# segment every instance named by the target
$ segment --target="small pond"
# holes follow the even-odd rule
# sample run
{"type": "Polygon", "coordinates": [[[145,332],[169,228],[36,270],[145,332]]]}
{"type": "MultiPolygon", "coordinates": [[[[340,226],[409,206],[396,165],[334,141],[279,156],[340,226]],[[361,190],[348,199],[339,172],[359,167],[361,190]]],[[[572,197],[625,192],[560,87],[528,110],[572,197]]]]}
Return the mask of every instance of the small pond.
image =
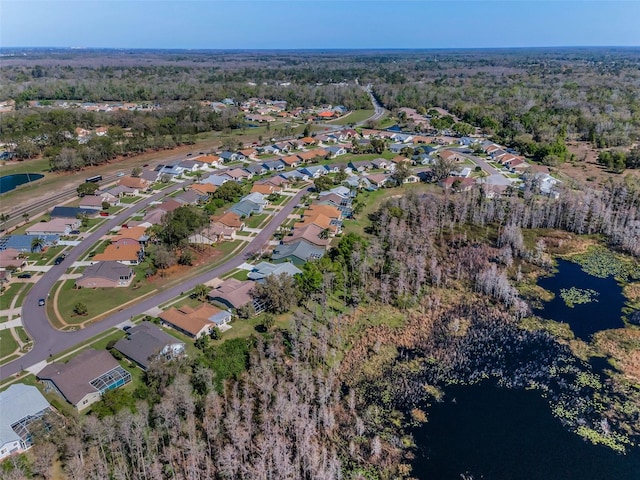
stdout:
{"type": "Polygon", "coordinates": [[[2,194],[12,190],[18,187],[18,186],[38,180],[45,176],[41,174],[31,173],[26,173],[24,174],[17,174],[1,176],[0,179],[0,194],[2,194]]]}
{"type": "Polygon", "coordinates": [[[550,320],[567,323],[578,338],[589,341],[592,334],[602,330],[620,328],[624,326],[622,319],[622,309],[625,303],[625,298],[622,293],[622,288],[613,277],[601,278],[586,274],[579,264],[564,260],[558,259],[558,271],[554,276],[541,278],[538,282],[539,286],[554,293],[555,297],[552,301],[544,303],[543,308],[534,310],[537,315],[550,320]],[[561,296],[561,289],[569,290],[573,287],[585,291],[593,291],[597,293],[590,302],[568,306],[561,296]]]}
{"type": "Polygon", "coordinates": [[[420,480],[575,480],[638,480],[640,476],[640,452],[637,448],[626,455],[620,455],[605,447],[592,445],[564,428],[552,414],[546,401],[537,391],[500,389],[487,383],[475,386],[446,388],[444,401],[429,408],[429,421],[413,431],[417,449],[413,475],[420,480]]]}

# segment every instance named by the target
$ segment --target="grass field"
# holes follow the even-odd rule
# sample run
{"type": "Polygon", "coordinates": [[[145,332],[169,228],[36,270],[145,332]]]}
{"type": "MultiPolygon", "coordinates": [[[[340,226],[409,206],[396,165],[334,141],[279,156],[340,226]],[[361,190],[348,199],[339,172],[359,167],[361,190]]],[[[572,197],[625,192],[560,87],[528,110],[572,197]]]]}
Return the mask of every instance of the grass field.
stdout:
{"type": "Polygon", "coordinates": [[[62,317],[68,324],[73,325],[81,324],[91,318],[99,316],[110,310],[114,309],[140,297],[154,290],[157,286],[152,283],[143,281],[140,288],[133,289],[133,287],[121,288],[88,288],[74,289],[75,280],[68,280],[63,283],[62,288],[58,296],[58,309],[62,317]],[[88,314],[85,316],[79,316],[74,313],[73,308],[79,302],[85,304],[88,308],[88,314]]]}
{"type": "Polygon", "coordinates": [[[0,360],[11,355],[18,349],[18,344],[11,334],[10,330],[7,329],[0,331],[0,360]]]}
{"type": "Polygon", "coordinates": [[[370,117],[374,115],[375,111],[372,109],[368,109],[364,110],[357,110],[341,118],[332,121],[326,122],[329,123],[339,125],[346,125],[353,124],[364,121],[370,117]]]}
{"type": "Polygon", "coordinates": [[[8,309],[10,307],[14,297],[16,297],[25,284],[19,283],[13,283],[7,287],[5,291],[0,295],[0,310],[8,309]]]}
{"type": "Polygon", "coordinates": [[[253,215],[246,219],[245,218],[245,223],[248,228],[257,228],[264,222],[266,218],[270,217],[270,215],[262,213],[262,214],[253,215]]]}

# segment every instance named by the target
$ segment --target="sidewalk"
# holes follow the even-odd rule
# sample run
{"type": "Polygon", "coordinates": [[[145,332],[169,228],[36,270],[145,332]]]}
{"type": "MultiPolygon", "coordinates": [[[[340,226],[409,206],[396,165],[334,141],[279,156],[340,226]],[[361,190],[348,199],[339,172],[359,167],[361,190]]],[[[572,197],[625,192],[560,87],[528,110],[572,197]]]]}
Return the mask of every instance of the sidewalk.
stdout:
{"type": "Polygon", "coordinates": [[[19,317],[12,320],[2,323],[0,323],[0,330],[4,330],[17,327],[21,327],[22,325],[22,321],[21,317],[19,317]]]}

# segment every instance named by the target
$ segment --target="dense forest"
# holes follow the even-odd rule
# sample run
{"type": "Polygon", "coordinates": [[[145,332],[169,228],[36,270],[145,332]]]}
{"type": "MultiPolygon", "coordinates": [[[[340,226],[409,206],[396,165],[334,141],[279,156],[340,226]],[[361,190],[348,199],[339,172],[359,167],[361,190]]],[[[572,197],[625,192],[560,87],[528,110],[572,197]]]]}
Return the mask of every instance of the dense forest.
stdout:
{"type": "Polygon", "coordinates": [[[565,343],[544,329],[532,328],[531,299],[518,290],[527,271],[550,268],[553,255],[565,242],[551,232],[599,235],[607,247],[630,255],[630,279],[640,279],[640,190],[636,184],[613,184],[603,192],[574,193],[556,201],[527,195],[487,200],[480,190],[455,195],[413,194],[389,200],[371,216],[367,235],[345,234],[325,258],[307,264],[294,282],[272,281],[255,294],[271,300],[267,307],[272,314],[295,308],[290,327],[260,336],[214,344],[206,339],[197,342],[198,356],[152,365],[135,391],[109,391],[88,416],[80,418],[49,418],[49,428],[34,432],[36,445],[28,457],[19,457],[4,465],[3,478],[51,478],[55,459],[59,459],[67,478],[121,479],[306,478],[405,478],[411,476],[412,440],[406,428],[427,420],[429,403],[439,400],[446,384],[471,384],[490,378],[506,388],[534,388],[545,395],[555,416],[569,428],[591,441],[622,452],[640,440],[640,389],[619,377],[600,376],[565,343]]]}
{"type": "Polygon", "coordinates": [[[21,159],[40,153],[47,146],[58,146],[62,132],[74,126],[114,125],[155,137],[146,144],[163,143],[159,136],[177,137],[205,131],[240,127],[243,123],[234,109],[224,116],[198,108],[198,101],[232,98],[238,103],[252,97],[286,100],[291,108],[328,104],[344,105],[351,109],[371,108],[368,97],[356,84],[372,84],[377,96],[387,108],[414,107],[425,114],[431,107],[444,107],[468,124],[480,127],[498,141],[517,147],[524,153],[536,156],[555,155],[554,146],[569,140],[583,140],[602,148],[629,148],[640,138],[640,52],[635,49],[547,49],[490,51],[312,52],[224,52],[66,51],[50,52],[30,51],[26,57],[7,57],[0,69],[0,98],[15,100],[18,111],[0,116],[1,138],[22,144],[21,159]],[[160,109],[152,113],[97,115],[52,112],[28,108],[29,100],[73,100],[89,102],[139,102],[158,105],[160,109]]]}

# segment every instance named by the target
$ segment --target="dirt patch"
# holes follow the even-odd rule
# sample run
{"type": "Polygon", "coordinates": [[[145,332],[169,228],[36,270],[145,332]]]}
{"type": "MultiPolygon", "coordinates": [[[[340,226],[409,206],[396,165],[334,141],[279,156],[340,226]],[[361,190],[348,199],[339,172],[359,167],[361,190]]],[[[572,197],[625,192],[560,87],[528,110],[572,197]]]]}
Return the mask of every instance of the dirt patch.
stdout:
{"type": "Polygon", "coordinates": [[[627,169],[621,174],[608,173],[603,166],[598,163],[598,156],[602,149],[597,149],[587,142],[578,142],[574,141],[567,143],[568,150],[576,157],[574,163],[568,162],[560,166],[557,170],[571,179],[588,187],[592,186],[600,189],[609,178],[619,179],[626,175],[630,175],[640,180],[640,171],[627,169]]]}
{"type": "Polygon", "coordinates": [[[181,278],[185,278],[189,275],[191,270],[209,264],[215,263],[224,254],[220,250],[209,246],[199,249],[189,248],[188,250],[193,256],[193,264],[190,266],[176,264],[166,269],[160,270],[154,275],[148,278],[148,282],[153,283],[156,287],[160,287],[169,281],[181,278]]]}

